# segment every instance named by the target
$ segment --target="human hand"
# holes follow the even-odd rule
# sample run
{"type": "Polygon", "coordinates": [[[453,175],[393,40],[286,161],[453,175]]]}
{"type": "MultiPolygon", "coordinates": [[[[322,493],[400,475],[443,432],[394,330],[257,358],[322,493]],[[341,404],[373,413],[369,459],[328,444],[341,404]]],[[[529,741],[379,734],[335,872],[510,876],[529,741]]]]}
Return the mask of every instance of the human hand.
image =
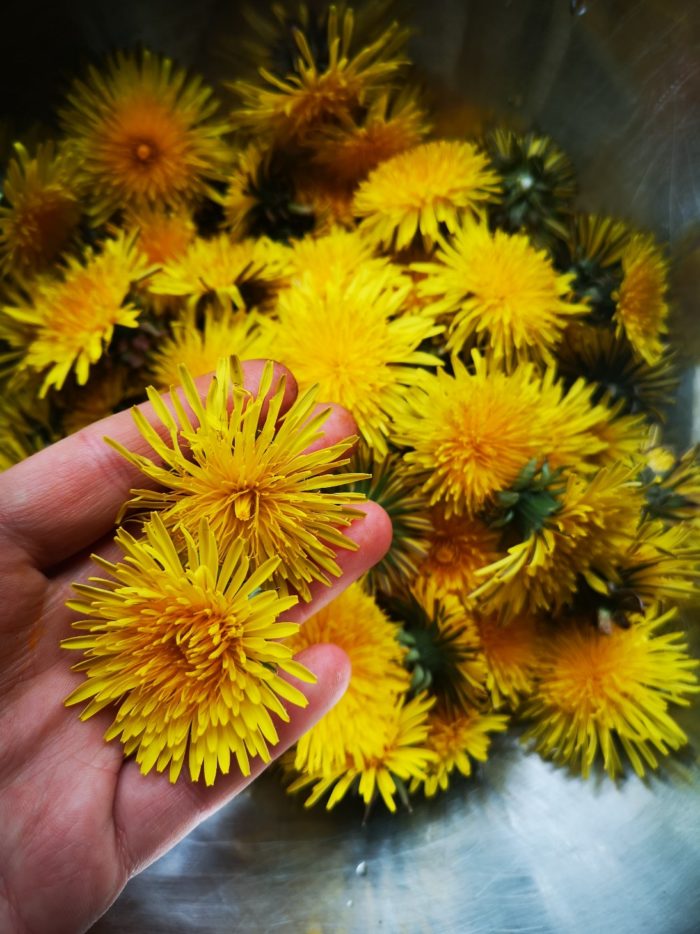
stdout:
{"type": "MultiPolygon", "coordinates": [[[[0,930],[57,934],[84,930],[106,910],[132,875],[144,868],[255,778],[266,767],[260,759],[253,760],[251,776],[245,778],[234,768],[209,788],[184,776],[171,785],[166,775],[153,772],[144,777],[134,761],[124,759],[120,743],[106,743],[102,737],[112,718],[107,710],[81,723],[75,709],[66,709],[63,701],[84,676],[70,671],[71,659],[59,646],[77,615],[65,606],[74,582],[86,582],[96,569],[88,556],[95,551],[113,562],[121,555],[113,540],[114,518],[135,484],[143,485],[143,476],[102,440],[106,434],[135,452],[149,452],[129,412],[120,413],[70,436],[0,475],[0,930]]],[[[307,708],[289,707],[289,723],[276,722],[280,741],[271,751],[274,758],[291,745],[342,696],[349,676],[348,659],[338,647],[323,645],[306,650],[298,658],[318,676],[316,685],[298,684],[308,698],[307,708]]],[[[312,600],[284,614],[291,621],[303,622],[379,560],[391,542],[390,522],[381,508],[369,502],[362,507],[366,517],[354,521],[346,533],[360,548],[337,554],[342,574],[330,587],[312,586],[312,600]]],[[[347,411],[332,405],[322,444],[330,445],[356,431],[347,411]]],[[[245,386],[255,393],[264,363],[254,361],[243,364],[245,386]]],[[[293,401],[297,388],[288,375],[285,408],[293,401]]],[[[147,403],[140,407],[157,429],[159,424],[147,403]]],[[[208,378],[200,386],[204,395],[208,378]]]]}

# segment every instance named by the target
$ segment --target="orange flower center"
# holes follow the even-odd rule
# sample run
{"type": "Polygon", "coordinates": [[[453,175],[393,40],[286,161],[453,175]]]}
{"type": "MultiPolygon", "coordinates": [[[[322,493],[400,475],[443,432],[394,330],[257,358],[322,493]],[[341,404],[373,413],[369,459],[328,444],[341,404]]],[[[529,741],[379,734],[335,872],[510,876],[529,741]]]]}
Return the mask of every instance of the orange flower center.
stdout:
{"type": "Polygon", "coordinates": [[[154,146],[147,142],[143,141],[138,143],[135,150],[136,158],[143,163],[147,163],[153,160],[156,155],[156,150],[154,146]]]}

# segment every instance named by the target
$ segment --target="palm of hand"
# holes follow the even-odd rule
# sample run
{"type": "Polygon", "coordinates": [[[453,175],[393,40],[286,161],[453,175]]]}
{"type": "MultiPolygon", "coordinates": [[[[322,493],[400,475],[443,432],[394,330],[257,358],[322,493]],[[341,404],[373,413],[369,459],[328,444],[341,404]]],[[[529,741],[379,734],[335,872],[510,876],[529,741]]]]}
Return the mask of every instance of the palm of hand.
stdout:
{"type": "MultiPolygon", "coordinates": [[[[65,607],[73,581],[86,581],[94,569],[87,552],[95,549],[113,561],[119,554],[110,535],[115,514],[137,477],[101,440],[106,433],[134,448],[139,444],[129,413],[121,413],[59,443],[0,475],[0,781],[0,929],[35,932],[82,931],[112,903],[131,875],[147,865],[263,770],[258,759],[248,779],[233,771],[208,788],[182,777],[172,786],[164,774],[141,775],[134,761],[124,761],[120,744],[104,742],[103,735],[112,718],[106,711],[84,722],[62,702],[83,676],[70,671],[71,660],[59,646],[76,615],[65,607]]],[[[303,662],[319,676],[315,687],[303,686],[310,705],[290,710],[291,722],[279,725],[278,754],[289,746],[341,696],[348,674],[346,657],[332,646],[316,646],[303,654],[303,662]]],[[[383,511],[369,503],[365,518],[352,524],[348,535],[360,545],[358,551],[339,554],[343,575],[331,588],[316,589],[311,603],[296,608],[289,616],[301,623],[380,558],[390,541],[390,527],[383,511]]],[[[346,412],[335,410],[326,426],[326,444],[353,431],[346,412]]],[[[246,377],[255,383],[255,364],[247,364],[246,377]]]]}

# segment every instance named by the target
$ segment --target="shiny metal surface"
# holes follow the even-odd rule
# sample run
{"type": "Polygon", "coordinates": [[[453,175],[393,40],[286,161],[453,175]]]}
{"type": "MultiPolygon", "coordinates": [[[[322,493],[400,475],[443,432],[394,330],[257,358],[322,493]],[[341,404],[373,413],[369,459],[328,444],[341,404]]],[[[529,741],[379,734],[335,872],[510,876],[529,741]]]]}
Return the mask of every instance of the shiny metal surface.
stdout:
{"type": "MultiPolygon", "coordinates": [[[[605,780],[583,782],[522,751],[512,734],[497,742],[490,760],[473,781],[458,781],[449,794],[433,802],[418,801],[414,814],[376,815],[362,827],[360,809],[305,813],[299,801],[286,798],[270,774],[131,883],[107,915],[94,928],[95,934],[264,931],[285,932],[552,932],[689,934],[700,929],[700,709],[679,714],[692,746],[646,783],[632,778],[616,786],[605,780]]],[[[680,305],[677,324],[690,363],[698,360],[697,312],[700,281],[700,8],[694,0],[597,0],[570,4],[569,0],[436,0],[417,3],[415,52],[423,66],[459,94],[486,109],[534,122],[568,150],[578,166],[585,207],[619,214],[674,242],[674,290],[680,305]]],[[[675,438],[700,437],[697,414],[692,429],[693,370],[689,367],[679,402],[675,438]]],[[[209,4],[209,31],[216,30],[217,4],[209,4]]]]}

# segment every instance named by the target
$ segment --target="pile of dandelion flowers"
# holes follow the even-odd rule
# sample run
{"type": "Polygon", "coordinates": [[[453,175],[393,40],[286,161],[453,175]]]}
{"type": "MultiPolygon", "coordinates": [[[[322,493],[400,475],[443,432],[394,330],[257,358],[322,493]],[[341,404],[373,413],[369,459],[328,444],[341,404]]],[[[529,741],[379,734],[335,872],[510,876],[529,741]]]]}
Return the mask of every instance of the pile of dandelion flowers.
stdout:
{"type": "Polygon", "coordinates": [[[68,98],[68,105],[61,114],[69,145],[79,159],[81,174],[93,195],[92,207],[98,218],[105,219],[120,207],[149,204],[188,202],[209,191],[209,180],[220,178],[229,158],[228,146],[221,140],[231,129],[226,122],[214,119],[218,107],[209,88],[197,77],[190,77],[168,59],[145,51],[137,55],[118,53],[108,62],[104,72],[90,67],[86,81],[76,81],[68,98]]]}
{"type": "Polygon", "coordinates": [[[61,388],[70,372],[74,371],[77,382],[83,386],[87,381],[91,365],[99,360],[112,337],[116,325],[136,329],[140,311],[128,298],[133,285],[150,274],[151,269],[145,258],[139,252],[133,239],[122,232],[116,238],[105,240],[99,253],[87,250],[83,262],[73,257],[67,257],[61,278],[44,277],[40,279],[29,300],[23,307],[4,307],[5,314],[34,329],[34,334],[22,364],[45,375],[40,394],[44,396],[50,387],[61,388]]]}
{"type": "Polygon", "coordinates": [[[385,85],[406,62],[400,50],[407,38],[407,32],[393,23],[372,42],[353,55],[351,50],[354,16],[351,8],[339,12],[332,6],[328,10],[327,25],[328,60],[322,68],[317,62],[306,36],[299,28],[293,28],[293,37],[298,50],[294,72],[281,77],[264,68],[258,70],[264,84],[259,85],[243,82],[232,83],[229,88],[239,95],[243,106],[235,112],[236,121],[254,133],[272,137],[277,143],[298,145],[305,143],[309,129],[333,120],[362,104],[369,93],[385,85]]]}
{"type": "Polygon", "coordinates": [[[52,142],[39,145],[33,158],[21,143],[14,143],[15,154],[6,167],[2,188],[2,202],[0,206],[0,268],[5,272],[33,272],[44,267],[65,250],[80,220],[81,213],[75,163],[65,150],[57,150],[52,142]]]}
{"type": "Polygon", "coordinates": [[[134,490],[125,508],[160,511],[166,527],[173,532],[195,527],[206,516],[223,552],[238,538],[244,539],[254,567],[277,555],[282,561],[272,576],[276,587],[291,587],[305,600],[310,599],[309,583],[315,580],[327,584],[341,573],[335,551],[357,547],[342,532],[359,514],[350,505],[363,499],[362,494],[341,492],[336,488],[360,479],[361,475],[333,473],[348,462],[347,453],[356,439],[351,438],[309,453],[305,448],[318,439],[329,409],[314,414],[317,392],[315,386],[300,395],[284,415],[280,416],[286,382],[282,379],[269,400],[264,399],[272,389],[274,369],[270,362],[263,371],[258,396],[253,399],[242,387],[242,378],[237,361],[221,360],[203,403],[187,369],[180,369],[184,399],[197,421],[195,426],[177,394],[172,394],[175,416],[170,413],[153,387],[147,393],[156,414],[167,430],[168,438],[165,442],[137,409],[133,410],[134,420],[160,463],[129,451],[115,441],[107,440],[130,462],[162,488],[158,490],[134,490]],[[262,418],[263,404],[268,410],[262,418]]]}
{"type": "Polygon", "coordinates": [[[524,738],[533,741],[540,753],[581,772],[586,777],[598,755],[602,754],[604,769],[614,778],[622,772],[621,747],[639,776],[658,765],[657,753],[663,755],[684,745],[688,738],[668,712],[669,704],[688,705],[690,695],[698,691],[695,669],[699,662],[689,657],[681,633],[661,631],[674,615],[674,610],[660,615],[653,610],[644,615],[634,615],[626,629],[615,625],[609,635],[581,619],[552,631],[542,645],[537,670],[537,689],[523,710],[525,718],[534,721],[524,738]]]}
{"type": "Polygon", "coordinates": [[[443,330],[428,316],[401,314],[411,286],[402,276],[399,282],[395,270],[360,267],[351,281],[330,281],[322,288],[309,276],[279,294],[276,321],[262,322],[265,345],[278,360],[290,368],[301,386],[318,385],[321,395],[342,405],[351,412],[365,441],[381,457],[387,454],[391,421],[404,408],[406,388],[420,384],[427,372],[424,368],[440,366],[440,360],[432,354],[419,349],[421,343],[443,330]]]}
{"type": "Polygon", "coordinates": [[[463,219],[470,216],[481,216],[487,203],[495,198],[500,189],[499,177],[490,166],[488,158],[471,143],[439,140],[422,144],[381,163],[358,188],[354,200],[354,212],[361,220],[361,230],[373,243],[398,250],[410,247],[419,233],[428,246],[438,241],[441,224],[453,233],[463,219]]]}
{"type": "Polygon", "coordinates": [[[543,364],[553,364],[554,352],[570,317],[586,314],[587,305],[567,300],[574,274],[558,274],[546,253],[535,248],[524,234],[509,234],[501,230],[490,231],[487,225],[471,221],[457,228],[449,242],[442,238],[434,262],[414,265],[415,270],[425,275],[418,285],[418,294],[433,300],[426,308],[438,318],[443,315],[449,320],[446,348],[452,352],[461,352],[471,340],[486,348],[495,361],[510,370],[519,359],[532,359],[543,364]]]}
{"type": "Polygon", "coordinates": [[[86,657],[74,667],[86,674],[86,680],[65,700],[68,705],[89,701],[80,718],[87,719],[113,703],[116,713],[105,739],[121,738],[127,755],[134,752],[142,773],[169,768],[169,779],[175,782],[187,758],[191,780],[198,780],[203,769],[205,783],[212,785],[218,772],[228,773],[232,753],[243,776],[250,774],[250,756],[270,761],[269,745],[279,740],[270,712],[287,722],[290,718],[280,699],[304,707],[307,702],[303,694],[280,676],[279,670],[309,683],[315,677],[292,657],[292,650],[282,641],[297,632],[298,625],[277,620],[296,603],[296,597],[280,597],[274,590],[264,589],[280,559],[270,559],[253,571],[240,538],[221,557],[214,534],[206,519],[200,521],[197,539],[184,529],[185,555],[181,556],[157,513],[145,526],[143,539],[136,539],[120,528],[116,539],[125,555],[116,565],[96,556],[94,560],[111,578],[91,578],[92,585],[73,585],[79,597],[68,604],[85,617],[72,625],[86,634],[63,640],[62,647],[84,651],[86,657]]]}

